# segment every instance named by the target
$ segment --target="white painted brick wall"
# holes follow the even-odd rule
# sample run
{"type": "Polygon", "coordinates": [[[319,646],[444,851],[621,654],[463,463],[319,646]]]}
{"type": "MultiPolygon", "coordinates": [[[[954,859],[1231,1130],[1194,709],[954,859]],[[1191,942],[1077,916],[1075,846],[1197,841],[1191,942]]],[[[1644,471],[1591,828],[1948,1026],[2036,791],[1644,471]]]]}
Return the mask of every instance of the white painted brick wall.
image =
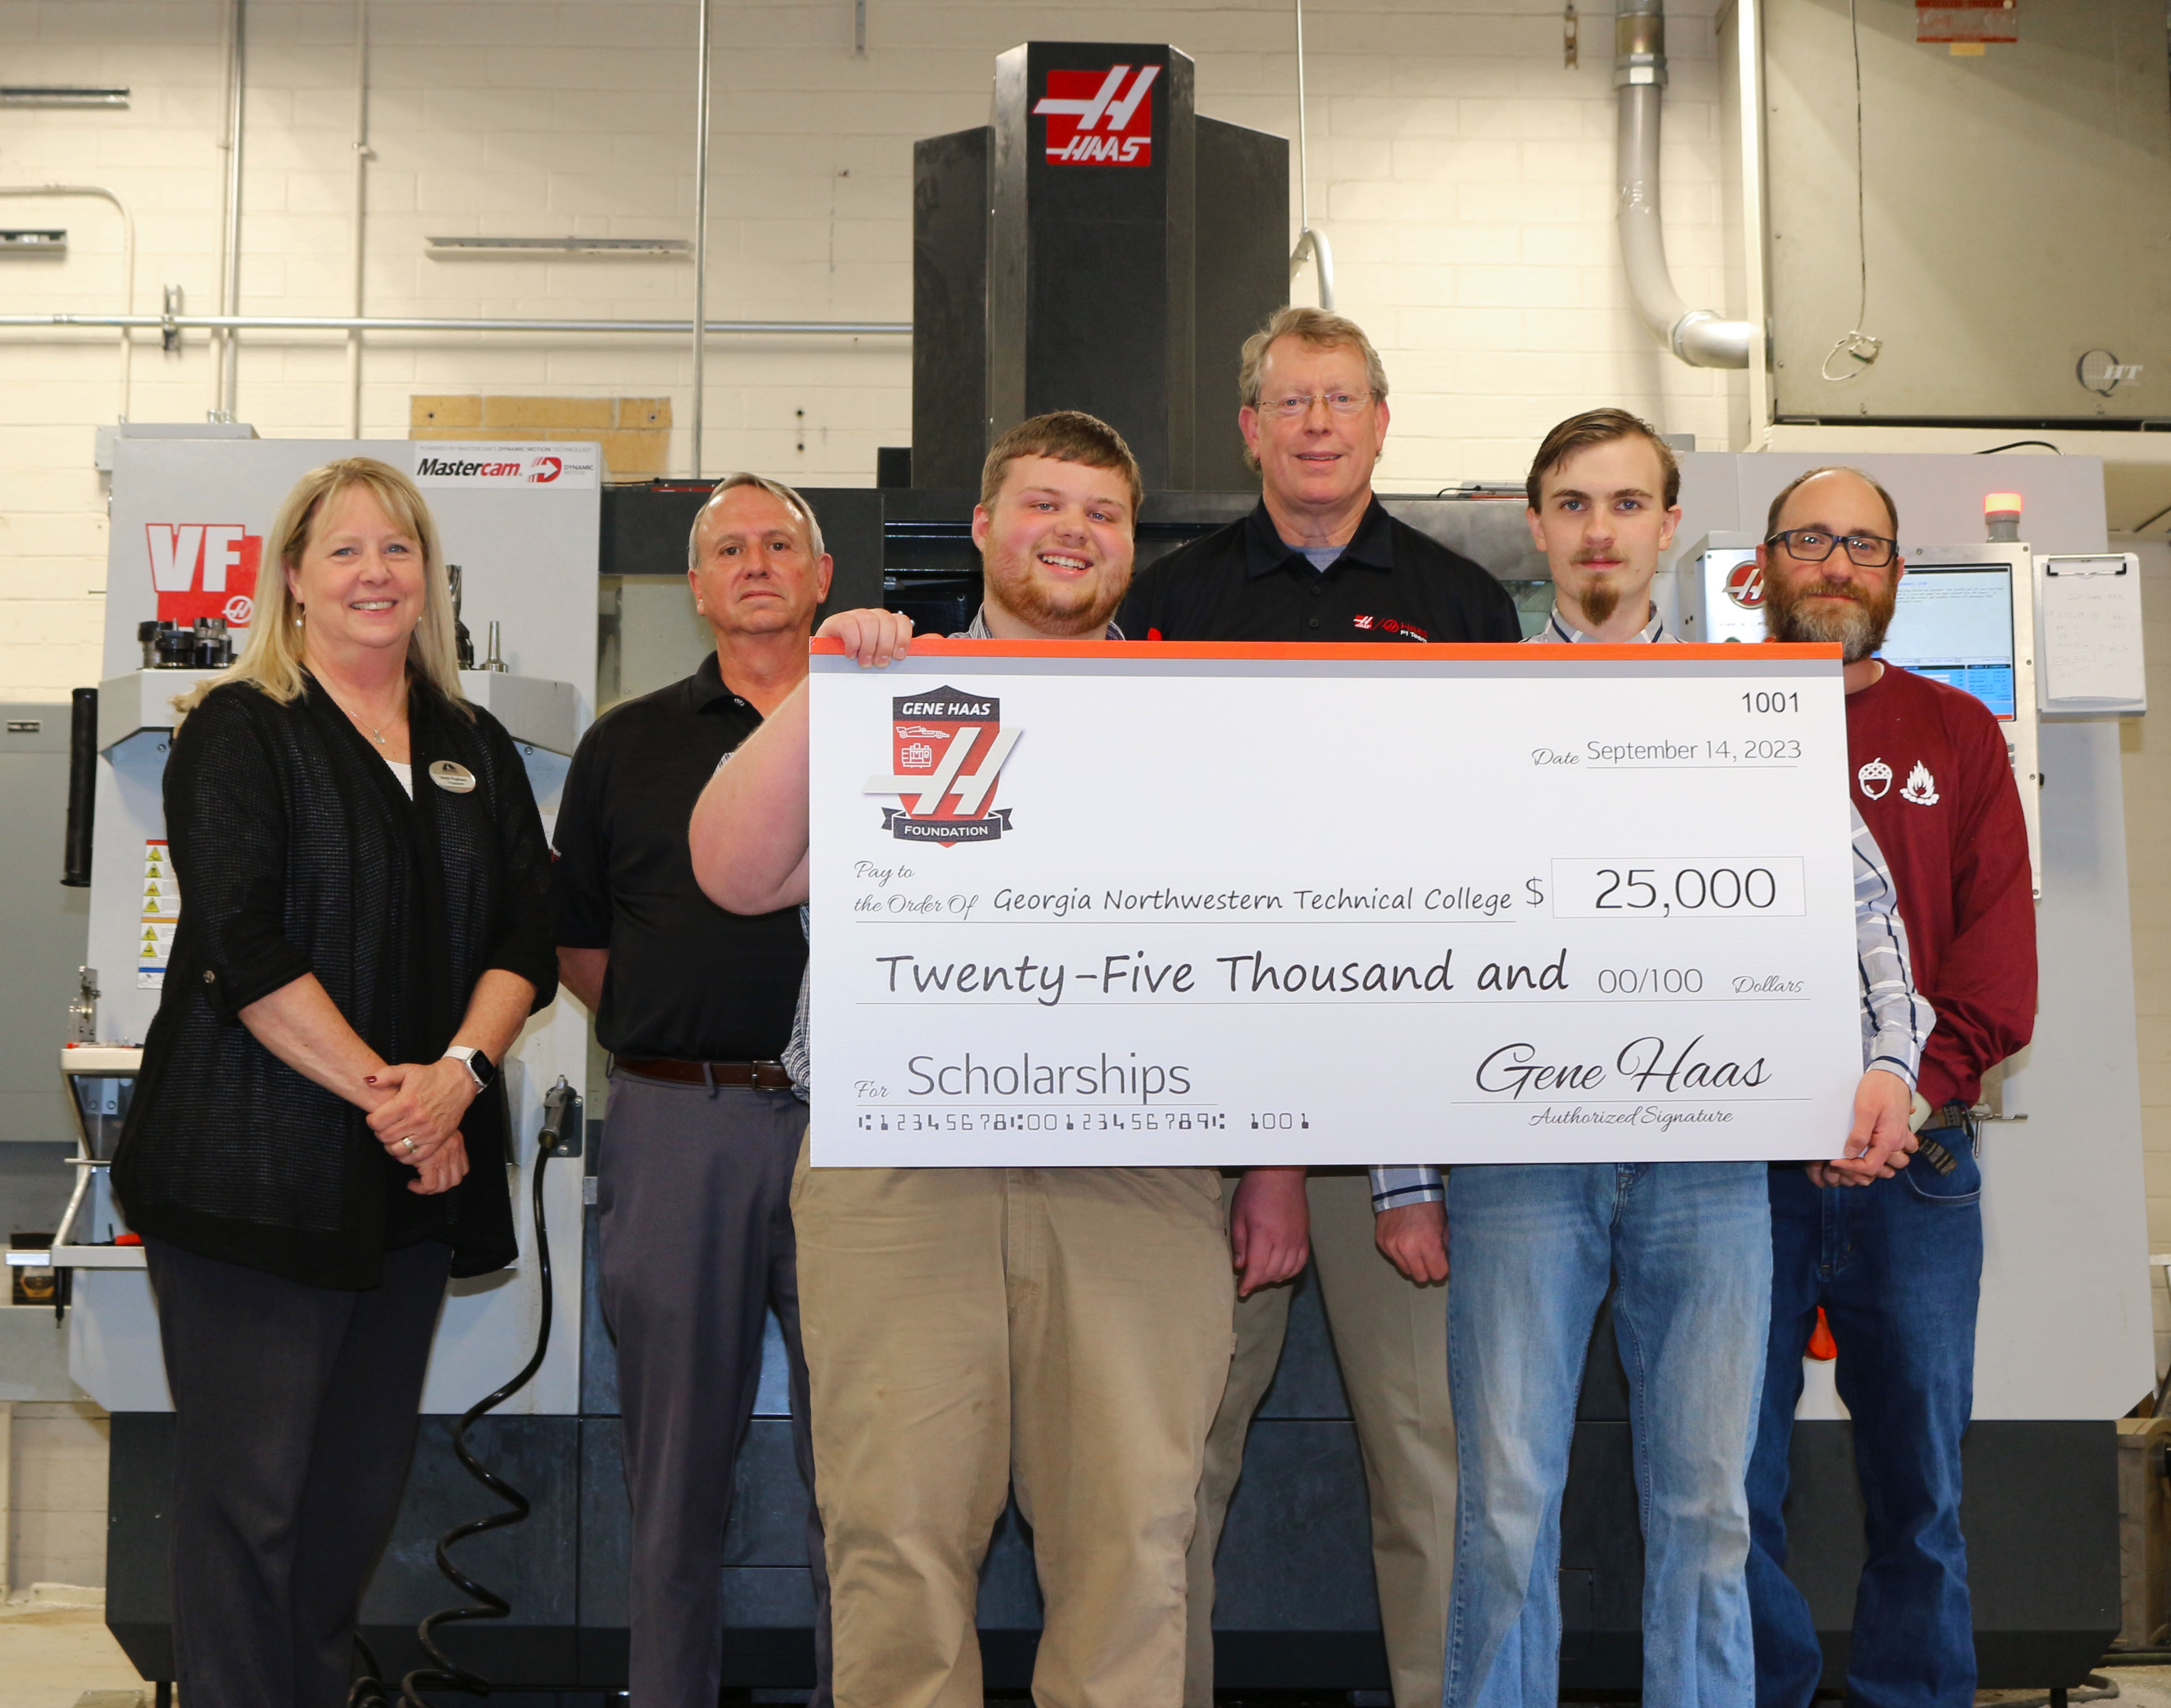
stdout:
{"type": "MultiPolygon", "coordinates": [[[[1579,407],[1620,403],[1717,444],[1727,431],[1726,377],[1687,370],[1651,345],[1628,310],[1615,249],[1609,19],[1586,7],[1582,68],[1563,70],[1557,0],[1316,0],[1307,16],[1313,213],[1336,245],[1340,300],[1383,347],[1396,392],[1383,485],[1411,490],[1461,478],[1519,476],[1544,428],[1579,407]]],[[[372,0],[372,128],[367,308],[379,313],[657,317],[688,312],[691,272],[683,262],[430,260],[426,235],[691,234],[692,1],[372,0]]],[[[986,121],[994,54],[1032,37],[1169,40],[1195,57],[1201,112],[1294,136],[1295,64],[1289,10],[1279,3],[1017,5],[998,0],[868,0],[868,54],[852,56],[852,0],[716,0],[710,312],[719,319],[910,318],[910,147],[915,138],[986,121]]],[[[120,82],[135,92],[126,113],[0,111],[0,183],[98,182],[127,197],[138,219],[138,308],[177,282],[198,311],[217,306],[220,228],[222,0],[0,3],[0,51],[11,82],[120,82]]],[[[55,695],[94,677],[105,543],[103,495],[90,469],[93,427],[119,413],[115,340],[90,333],[0,336],[0,694],[55,695]]],[[[348,308],[352,0],[251,0],[242,307],[249,312],[341,313],[348,308]]],[[[909,440],[909,356],[901,340],[719,341],[710,350],[705,467],[751,466],[814,485],[869,483],[878,445],[909,440]]],[[[365,364],[364,432],[403,437],[415,391],[672,394],[683,468],[689,361],[676,340],[373,339],[365,364]]],[[[1724,308],[1713,16],[1720,0],[1675,0],[1664,166],[1670,242],[1684,295],[1724,308]]],[[[0,269],[0,311],[98,311],[121,301],[117,219],[99,202],[0,202],[0,223],[66,224],[70,257],[0,269]]],[[[249,340],[239,359],[239,414],[267,436],[338,436],[346,427],[345,355],[334,335],[249,340]]],[[[203,345],[167,356],[153,339],[137,345],[131,414],[138,420],[199,420],[213,392],[203,345]]]]}
{"type": "Polygon", "coordinates": [[[12,1452],[0,1462],[0,1473],[10,1479],[5,1560],[0,1575],[17,1592],[40,1581],[99,1588],[105,1582],[105,1541],[110,1425],[105,1413],[88,1400],[61,1402],[14,1402],[12,1406],[12,1452]]]}

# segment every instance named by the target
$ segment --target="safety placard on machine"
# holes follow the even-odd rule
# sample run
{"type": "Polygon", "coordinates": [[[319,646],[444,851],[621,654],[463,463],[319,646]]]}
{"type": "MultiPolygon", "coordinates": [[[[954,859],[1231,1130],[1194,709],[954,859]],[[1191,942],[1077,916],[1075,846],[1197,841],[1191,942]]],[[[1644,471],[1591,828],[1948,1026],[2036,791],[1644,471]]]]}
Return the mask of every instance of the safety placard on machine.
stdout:
{"type": "Polygon", "coordinates": [[[141,918],[138,929],[137,988],[146,989],[161,989],[181,906],[179,881],[174,874],[168,842],[160,838],[144,842],[141,918]]]}

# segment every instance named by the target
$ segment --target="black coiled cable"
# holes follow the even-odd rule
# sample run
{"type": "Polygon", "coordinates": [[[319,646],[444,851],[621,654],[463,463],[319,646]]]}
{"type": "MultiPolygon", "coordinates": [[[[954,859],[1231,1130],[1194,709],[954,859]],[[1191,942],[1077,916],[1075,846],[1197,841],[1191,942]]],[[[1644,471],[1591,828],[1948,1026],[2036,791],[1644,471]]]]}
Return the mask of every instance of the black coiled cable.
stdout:
{"type": "MultiPolygon", "coordinates": [[[[531,1503],[523,1493],[475,1457],[464,1439],[469,1426],[523,1388],[535,1376],[546,1356],[553,1321],[554,1296],[544,1188],[547,1164],[562,1146],[564,1124],[576,1095],[563,1076],[544,1097],[544,1112],[531,1181],[533,1218],[541,1290],[539,1328],[533,1352],[517,1374],[463,1413],[452,1432],[453,1449],[461,1465],[489,1491],[509,1503],[505,1509],[458,1525],[440,1536],[434,1552],[438,1570],[472,1604],[439,1609],[426,1616],[417,1625],[416,1639],[431,1664],[409,1672],[401,1680],[398,1700],[403,1708],[432,1708],[420,1692],[426,1686],[486,1696],[496,1686],[443,1652],[434,1636],[439,1625],[469,1620],[503,1619],[512,1611],[508,1601],[456,1566],[448,1550],[470,1537],[522,1523],[531,1514],[531,1503]]],[[[356,1644],[363,1664],[347,1695],[348,1708],[392,1708],[392,1700],[373,1652],[357,1634],[356,1644]]]]}

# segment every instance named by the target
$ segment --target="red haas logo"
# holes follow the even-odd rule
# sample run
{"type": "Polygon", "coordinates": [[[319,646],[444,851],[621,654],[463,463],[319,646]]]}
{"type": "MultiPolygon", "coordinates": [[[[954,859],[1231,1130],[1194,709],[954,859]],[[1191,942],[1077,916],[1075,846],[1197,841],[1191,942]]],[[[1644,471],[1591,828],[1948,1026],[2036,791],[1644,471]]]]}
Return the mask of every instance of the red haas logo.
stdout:
{"type": "Polygon", "coordinates": [[[945,687],[893,699],[893,775],[869,778],[864,793],[898,796],[903,806],[883,811],[883,827],[898,838],[951,846],[962,842],[996,840],[1010,827],[1008,810],[992,807],[996,782],[1020,733],[1000,726],[999,700],[945,687]]]}
{"type": "Polygon", "coordinates": [[[151,577],[157,597],[157,619],[186,624],[207,618],[223,619],[231,629],[246,628],[251,620],[262,541],[240,524],[149,524],[145,527],[151,577]]]}
{"type": "Polygon", "coordinates": [[[1151,164],[1152,105],[1150,91],[1161,67],[1117,65],[1104,72],[1050,70],[1044,97],[1033,107],[1034,114],[1047,118],[1046,158],[1050,163],[1146,167],[1151,164]]]}
{"type": "Polygon", "coordinates": [[[1723,585],[1727,597],[1738,607],[1749,609],[1760,608],[1764,598],[1764,570],[1756,561],[1751,559],[1736,565],[1729,572],[1723,585]]]}

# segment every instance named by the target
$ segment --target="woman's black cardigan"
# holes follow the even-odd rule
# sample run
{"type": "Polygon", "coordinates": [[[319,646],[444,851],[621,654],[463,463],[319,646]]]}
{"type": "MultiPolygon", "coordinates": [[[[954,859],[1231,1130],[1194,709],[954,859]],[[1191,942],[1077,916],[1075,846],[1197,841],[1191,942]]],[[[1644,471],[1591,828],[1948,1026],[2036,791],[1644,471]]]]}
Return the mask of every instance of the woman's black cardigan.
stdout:
{"type": "Polygon", "coordinates": [[[448,1193],[423,1197],[405,1190],[415,1172],[389,1159],[357,1107],[305,1078],[260,1044],[237,1017],[242,1009],[311,972],[349,1023],[389,1063],[436,1062],[454,1035],[480,973],[500,967],[533,983],[537,1010],[551,1002],[556,985],[547,848],[529,782],[511,737],[485,710],[469,716],[421,683],[410,691],[412,801],[374,747],[314,682],[284,706],[249,684],[227,684],[210,693],[174,736],[163,784],[167,831],[182,905],[162,995],[112,1172],[130,1229],[196,1253],[320,1287],[356,1289],[378,1284],[383,1253],[434,1237],[452,1245],[454,1276],[499,1270],[517,1255],[507,1185],[503,1080],[474,1100],[461,1124],[471,1171],[448,1193]],[[453,760],[476,779],[467,794],[437,786],[428,768],[453,760]]]}

